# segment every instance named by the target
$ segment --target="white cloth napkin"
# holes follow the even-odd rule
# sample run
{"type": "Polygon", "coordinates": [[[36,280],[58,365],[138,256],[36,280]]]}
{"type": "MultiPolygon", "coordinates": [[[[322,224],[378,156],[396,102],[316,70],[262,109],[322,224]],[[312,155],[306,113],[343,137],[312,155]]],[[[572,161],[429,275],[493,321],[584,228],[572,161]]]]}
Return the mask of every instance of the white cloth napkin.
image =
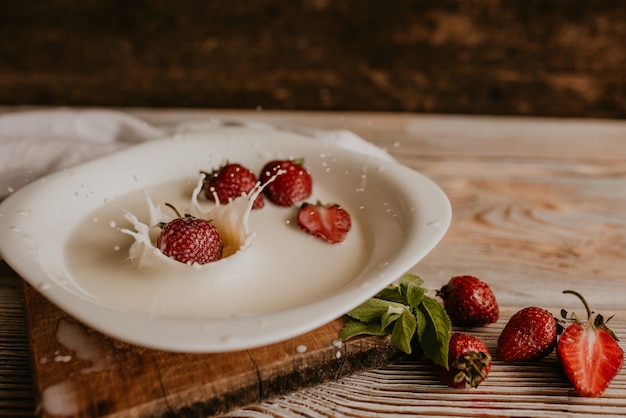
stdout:
{"type": "MultiPolygon", "coordinates": [[[[275,126],[258,122],[209,119],[201,122],[188,122],[166,128],[151,125],[129,114],[118,111],[101,109],[95,110],[80,110],[59,109],[10,112],[0,115],[0,200],[32,181],[47,174],[67,168],[142,142],[171,135],[175,133],[204,130],[229,125],[248,126],[269,129],[280,129],[275,126]]],[[[387,152],[347,130],[323,131],[302,128],[297,131],[319,141],[328,141],[357,152],[388,160],[393,160],[387,152]]]]}

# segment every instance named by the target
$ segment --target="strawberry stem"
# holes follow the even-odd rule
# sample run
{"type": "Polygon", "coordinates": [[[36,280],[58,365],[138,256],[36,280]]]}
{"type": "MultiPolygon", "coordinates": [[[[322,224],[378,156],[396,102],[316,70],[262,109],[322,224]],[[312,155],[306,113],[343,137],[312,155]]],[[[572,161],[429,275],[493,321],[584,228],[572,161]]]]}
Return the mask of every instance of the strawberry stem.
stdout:
{"type": "Polygon", "coordinates": [[[571,290],[564,290],[563,293],[566,294],[572,294],[576,296],[580,299],[584,306],[587,312],[587,317],[589,322],[591,322],[591,318],[593,313],[584,297],[579,293],[575,291],[571,290]]]}
{"type": "Polygon", "coordinates": [[[178,210],[171,204],[169,203],[165,203],[165,207],[166,206],[172,209],[176,214],[178,218],[181,218],[182,216],[178,210]]]}

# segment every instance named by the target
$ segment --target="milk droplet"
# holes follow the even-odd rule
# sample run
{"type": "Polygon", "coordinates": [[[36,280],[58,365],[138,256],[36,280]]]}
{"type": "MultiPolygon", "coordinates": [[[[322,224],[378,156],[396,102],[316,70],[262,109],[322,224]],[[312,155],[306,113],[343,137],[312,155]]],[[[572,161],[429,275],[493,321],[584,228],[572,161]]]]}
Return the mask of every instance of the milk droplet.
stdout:
{"type": "Polygon", "coordinates": [[[296,347],[296,351],[299,353],[305,353],[307,350],[307,346],[305,345],[299,345],[296,347]]]}
{"type": "MultiPolygon", "coordinates": [[[[74,323],[61,319],[58,324],[55,336],[58,342],[65,347],[73,352],[76,359],[86,361],[87,365],[78,371],[82,375],[104,370],[110,366],[110,360],[103,346],[100,345],[98,337],[87,332],[83,326],[76,323],[74,323]]],[[[57,350],[55,353],[55,361],[61,361],[65,362],[70,360],[72,356],[62,356],[57,350]]]]}
{"type": "Polygon", "coordinates": [[[428,221],[427,225],[431,227],[440,227],[442,224],[443,223],[439,220],[428,221]]]}
{"type": "Polygon", "coordinates": [[[111,228],[115,228],[116,227],[116,223],[115,221],[111,221],[110,220],[109,225],[111,228]]]}

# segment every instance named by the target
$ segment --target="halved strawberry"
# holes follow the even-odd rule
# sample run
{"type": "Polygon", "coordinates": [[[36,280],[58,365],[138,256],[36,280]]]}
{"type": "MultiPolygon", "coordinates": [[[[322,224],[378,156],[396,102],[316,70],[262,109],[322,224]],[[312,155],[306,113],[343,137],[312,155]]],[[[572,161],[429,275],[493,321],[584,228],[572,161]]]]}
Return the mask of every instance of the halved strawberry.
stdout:
{"type": "Polygon", "coordinates": [[[619,371],[623,365],[624,355],[623,351],[617,342],[617,338],[607,326],[603,316],[599,314],[593,317],[593,313],[584,297],[575,291],[567,290],[562,293],[573,294],[581,300],[587,312],[587,322],[583,323],[573,315],[568,318],[565,310],[561,311],[564,319],[574,321],[564,331],[557,342],[557,355],[566,376],[578,394],[587,397],[596,397],[602,394],[619,371]]]}
{"type": "MultiPolygon", "coordinates": [[[[215,201],[217,197],[220,203],[225,204],[229,202],[229,200],[237,198],[244,194],[250,193],[258,183],[257,177],[251,170],[240,164],[236,163],[228,163],[218,169],[210,173],[205,173],[206,177],[204,183],[204,192],[205,196],[208,200],[215,201]]],[[[264,203],[263,196],[259,194],[253,204],[252,209],[258,209],[264,207],[264,203]]]]}
{"type": "Polygon", "coordinates": [[[303,203],[300,208],[297,214],[297,224],[301,229],[310,234],[322,239],[327,242],[333,244],[343,242],[351,228],[351,218],[348,212],[343,208],[337,204],[323,204],[318,201],[315,205],[308,203],[303,203]]]}
{"type": "Polygon", "coordinates": [[[264,192],[270,201],[279,206],[288,207],[305,200],[312,195],[313,180],[310,174],[303,165],[304,161],[301,158],[296,160],[276,160],[268,162],[262,169],[259,178],[262,184],[267,183],[272,177],[276,176],[274,180],[265,186],[264,192]]]}

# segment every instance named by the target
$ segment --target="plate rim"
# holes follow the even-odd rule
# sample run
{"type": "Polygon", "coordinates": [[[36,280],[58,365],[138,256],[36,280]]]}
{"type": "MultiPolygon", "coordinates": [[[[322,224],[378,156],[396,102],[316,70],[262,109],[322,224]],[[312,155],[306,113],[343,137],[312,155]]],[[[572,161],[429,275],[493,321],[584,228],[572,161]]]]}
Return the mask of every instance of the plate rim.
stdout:
{"type": "MultiPolygon", "coordinates": [[[[0,255],[11,268],[48,300],[80,321],[104,334],[132,344],[160,350],[180,352],[221,352],[247,349],[282,341],[307,332],[332,321],[378,292],[386,284],[381,284],[380,288],[349,287],[323,300],[295,308],[246,317],[231,317],[227,319],[174,318],[158,317],[158,322],[148,315],[69,296],[72,303],[67,304],[68,291],[58,286],[44,290],[37,284],[42,282],[31,276],[24,260],[20,259],[7,249],[13,236],[7,233],[16,217],[18,204],[38,199],[32,195],[44,185],[55,184],[75,172],[85,171],[98,164],[119,161],[141,150],[170,146],[172,140],[191,140],[227,132],[248,135],[259,133],[267,134],[268,130],[248,127],[221,127],[208,130],[171,135],[139,144],[117,152],[78,165],[70,169],[47,175],[16,191],[0,203],[0,243],[0,255]],[[225,328],[255,325],[267,331],[253,338],[243,339],[228,332],[225,328]],[[292,316],[315,318],[297,327],[287,317],[292,316]],[[197,328],[196,338],[191,338],[187,331],[181,333],[181,324],[197,328]],[[136,327],[150,325],[148,332],[136,333],[136,327]],[[121,331],[110,325],[122,320],[125,325],[121,331]],[[169,331],[165,340],[156,334],[165,328],[169,331]],[[217,337],[213,334],[216,325],[220,330],[217,337]],[[331,308],[322,310],[321,305],[331,305],[331,308]],[[106,319],[102,321],[102,314],[106,314],[106,319]],[[333,307],[334,302],[342,305],[333,307]]],[[[410,257],[405,254],[403,259],[396,260],[385,269],[395,280],[418,263],[440,242],[450,226],[452,215],[452,209],[449,199],[440,187],[426,176],[395,161],[388,161],[327,142],[320,142],[320,149],[329,150],[365,161],[374,161],[385,169],[386,174],[405,175],[424,186],[437,199],[426,202],[439,210],[437,227],[428,229],[427,245],[421,248],[414,248],[417,252],[410,257]]],[[[315,144],[315,139],[297,132],[283,131],[270,131],[274,133],[279,132],[294,141],[310,141],[306,144],[315,144]]],[[[419,237],[424,238],[420,230],[419,237]]]]}

